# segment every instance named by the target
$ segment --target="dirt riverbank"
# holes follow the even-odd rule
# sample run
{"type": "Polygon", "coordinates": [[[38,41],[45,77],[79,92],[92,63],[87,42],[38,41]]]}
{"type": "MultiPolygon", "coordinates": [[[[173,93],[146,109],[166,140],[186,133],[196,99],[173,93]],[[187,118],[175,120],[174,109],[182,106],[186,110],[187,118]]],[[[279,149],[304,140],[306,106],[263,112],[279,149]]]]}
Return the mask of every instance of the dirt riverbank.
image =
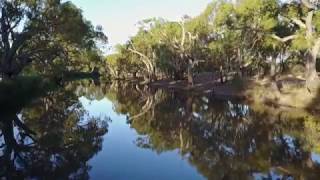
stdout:
{"type": "Polygon", "coordinates": [[[185,91],[200,94],[209,94],[217,97],[243,99],[250,103],[256,103],[276,107],[287,107],[292,108],[307,109],[312,111],[316,111],[320,110],[320,88],[318,92],[309,92],[304,86],[304,79],[293,77],[282,77],[274,82],[267,79],[261,79],[259,80],[254,78],[237,80],[232,80],[221,84],[220,79],[216,79],[211,76],[202,76],[195,78],[193,86],[190,85],[185,81],[162,80],[150,83],[149,85],[154,88],[160,89],[171,90],[185,91]]]}

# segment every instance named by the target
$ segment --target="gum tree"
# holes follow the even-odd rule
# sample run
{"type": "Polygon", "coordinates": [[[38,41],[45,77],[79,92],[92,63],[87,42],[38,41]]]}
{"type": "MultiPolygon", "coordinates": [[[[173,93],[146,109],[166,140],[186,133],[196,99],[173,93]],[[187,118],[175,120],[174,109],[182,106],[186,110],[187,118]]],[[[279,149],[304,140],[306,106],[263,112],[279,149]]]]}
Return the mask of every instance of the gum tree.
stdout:
{"type": "Polygon", "coordinates": [[[293,29],[292,32],[284,36],[280,36],[276,34],[273,35],[274,38],[282,42],[287,42],[291,41],[291,44],[294,49],[302,50],[305,55],[305,60],[306,72],[305,72],[307,88],[312,91],[319,86],[320,80],[316,68],[316,64],[317,58],[319,54],[320,48],[320,18],[319,5],[320,5],[318,0],[301,0],[299,1],[292,1],[282,4],[281,9],[281,13],[279,19],[280,21],[289,23],[287,28],[293,29]]]}

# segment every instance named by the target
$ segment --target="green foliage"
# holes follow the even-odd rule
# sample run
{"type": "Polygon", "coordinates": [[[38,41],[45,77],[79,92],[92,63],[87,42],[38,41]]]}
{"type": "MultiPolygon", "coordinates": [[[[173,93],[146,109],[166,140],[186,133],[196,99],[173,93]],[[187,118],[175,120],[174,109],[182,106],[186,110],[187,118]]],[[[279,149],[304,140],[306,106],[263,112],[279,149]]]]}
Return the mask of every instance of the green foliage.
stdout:
{"type": "MultiPolygon", "coordinates": [[[[82,15],[82,11],[69,1],[63,2],[58,0],[30,1],[20,0],[22,1],[6,1],[0,4],[1,15],[0,22],[0,27],[2,31],[0,43],[1,47],[0,52],[1,57],[0,70],[3,75],[11,77],[19,74],[29,65],[35,67],[34,71],[38,71],[42,73],[47,73],[57,68],[67,70],[75,69],[83,63],[78,60],[76,67],[73,62],[79,53],[87,54],[89,51],[98,53],[98,48],[95,43],[99,41],[103,43],[107,43],[107,38],[102,32],[102,27],[94,28],[90,22],[84,19],[82,15]]],[[[86,58],[91,58],[91,55],[86,58]]]]}
{"type": "Polygon", "coordinates": [[[306,50],[311,46],[309,41],[301,34],[299,34],[297,38],[293,40],[291,48],[294,50],[306,50]]]}
{"type": "Polygon", "coordinates": [[[299,1],[282,2],[275,0],[243,0],[235,4],[225,1],[215,1],[209,4],[207,8],[199,15],[195,17],[184,16],[181,21],[171,22],[163,19],[153,18],[144,20],[139,23],[140,27],[138,33],[130,39],[128,43],[122,46],[121,52],[118,50],[117,65],[110,63],[109,67],[121,69],[122,77],[130,76],[134,72],[139,72],[140,77],[153,74],[159,78],[166,78],[185,79],[189,69],[192,65],[192,71],[217,71],[221,68],[229,72],[239,71],[244,68],[252,71],[251,75],[256,75],[269,69],[271,74],[272,69],[281,69],[279,68],[269,68],[273,66],[270,62],[276,62],[275,67],[279,65],[280,56],[282,67],[290,67],[289,64],[298,63],[305,63],[305,55],[310,52],[316,41],[319,37],[318,32],[320,28],[319,19],[320,17],[319,10],[313,10],[312,28],[306,28],[306,18],[311,9],[299,1]],[[199,59],[202,63],[197,63],[199,59]]]}

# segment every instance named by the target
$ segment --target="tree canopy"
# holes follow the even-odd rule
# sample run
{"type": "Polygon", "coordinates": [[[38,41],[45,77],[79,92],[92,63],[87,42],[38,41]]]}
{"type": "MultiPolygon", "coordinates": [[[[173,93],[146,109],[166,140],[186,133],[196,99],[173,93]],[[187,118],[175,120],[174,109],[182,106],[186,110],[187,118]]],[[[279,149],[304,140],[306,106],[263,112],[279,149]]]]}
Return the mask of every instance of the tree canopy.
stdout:
{"type": "Polygon", "coordinates": [[[107,38],[103,33],[101,27],[94,28],[93,25],[82,16],[82,11],[69,1],[65,2],[58,0],[41,0],[37,1],[27,0],[19,0],[15,1],[1,0],[0,5],[0,30],[1,34],[0,39],[0,55],[1,59],[0,66],[0,71],[2,76],[9,77],[15,76],[22,72],[26,66],[31,65],[41,66],[41,70],[45,71],[54,65],[61,64],[74,67],[74,62],[79,52],[92,51],[98,52],[98,48],[96,45],[96,40],[106,42],[107,38]]]}
{"type": "MultiPolygon", "coordinates": [[[[192,18],[186,15],[179,21],[170,21],[162,19],[153,18],[141,21],[139,32],[129,40],[126,44],[122,45],[122,50],[117,52],[117,57],[125,57],[126,63],[118,63],[122,66],[137,66],[140,68],[124,68],[123,75],[129,77],[134,73],[148,81],[159,79],[172,78],[178,80],[187,80],[191,85],[196,72],[219,72],[225,75],[232,72],[242,75],[246,71],[251,76],[269,75],[273,78],[280,74],[294,72],[295,65],[304,65],[303,72],[307,87],[311,90],[320,84],[316,66],[320,48],[319,33],[319,2],[308,0],[290,1],[268,0],[244,0],[234,1],[218,0],[212,2],[200,15],[192,18]]],[[[112,58],[114,62],[118,60],[123,62],[123,58],[112,58]]]]}

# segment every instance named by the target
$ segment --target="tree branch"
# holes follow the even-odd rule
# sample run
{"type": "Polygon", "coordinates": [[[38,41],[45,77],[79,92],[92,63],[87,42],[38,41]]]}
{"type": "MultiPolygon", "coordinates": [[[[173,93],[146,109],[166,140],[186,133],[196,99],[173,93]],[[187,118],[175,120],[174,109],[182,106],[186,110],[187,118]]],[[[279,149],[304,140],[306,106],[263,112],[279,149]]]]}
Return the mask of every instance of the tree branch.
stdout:
{"type": "Polygon", "coordinates": [[[207,61],[203,60],[196,60],[192,62],[192,67],[194,67],[194,66],[199,64],[200,63],[205,63],[207,61]]]}
{"type": "Polygon", "coordinates": [[[273,34],[270,36],[274,39],[284,43],[292,40],[297,38],[297,35],[292,35],[285,37],[282,38],[274,34],[273,34]]]}
{"type": "Polygon", "coordinates": [[[134,49],[130,48],[128,48],[128,50],[136,54],[137,54],[142,57],[146,59],[148,59],[150,58],[145,55],[134,49]]]}
{"type": "Polygon", "coordinates": [[[5,11],[5,7],[3,7],[1,13],[2,16],[0,20],[1,26],[1,38],[3,45],[5,54],[7,54],[8,53],[10,48],[9,35],[8,30],[9,28],[6,22],[7,14],[6,9],[5,11]]]}
{"type": "Polygon", "coordinates": [[[128,48],[129,52],[130,50],[131,52],[136,54],[142,57],[142,62],[146,65],[148,72],[152,72],[153,66],[151,62],[149,61],[151,61],[150,58],[136,50],[131,48],[128,48]]]}
{"type": "Polygon", "coordinates": [[[292,22],[293,22],[299,26],[300,28],[305,29],[307,28],[305,23],[299,19],[297,18],[291,18],[292,22]]]}
{"type": "Polygon", "coordinates": [[[320,38],[317,38],[314,44],[314,46],[312,50],[313,55],[316,57],[318,56],[320,48],[320,38]]]}
{"type": "Polygon", "coordinates": [[[306,20],[306,24],[307,32],[306,31],[307,35],[307,38],[312,39],[313,29],[313,25],[312,21],[313,21],[314,10],[313,10],[309,12],[308,13],[306,20]]]}
{"type": "Polygon", "coordinates": [[[182,29],[182,34],[181,43],[180,44],[181,48],[183,48],[185,41],[185,37],[186,39],[185,35],[186,36],[184,24],[184,21],[183,21],[179,23],[182,29]]]}
{"type": "Polygon", "coordinates": [[[310,9],[316,9],[316,7],[309,1],[311,0],[301,0],[301,3],[306,7],[310,9]]]}

